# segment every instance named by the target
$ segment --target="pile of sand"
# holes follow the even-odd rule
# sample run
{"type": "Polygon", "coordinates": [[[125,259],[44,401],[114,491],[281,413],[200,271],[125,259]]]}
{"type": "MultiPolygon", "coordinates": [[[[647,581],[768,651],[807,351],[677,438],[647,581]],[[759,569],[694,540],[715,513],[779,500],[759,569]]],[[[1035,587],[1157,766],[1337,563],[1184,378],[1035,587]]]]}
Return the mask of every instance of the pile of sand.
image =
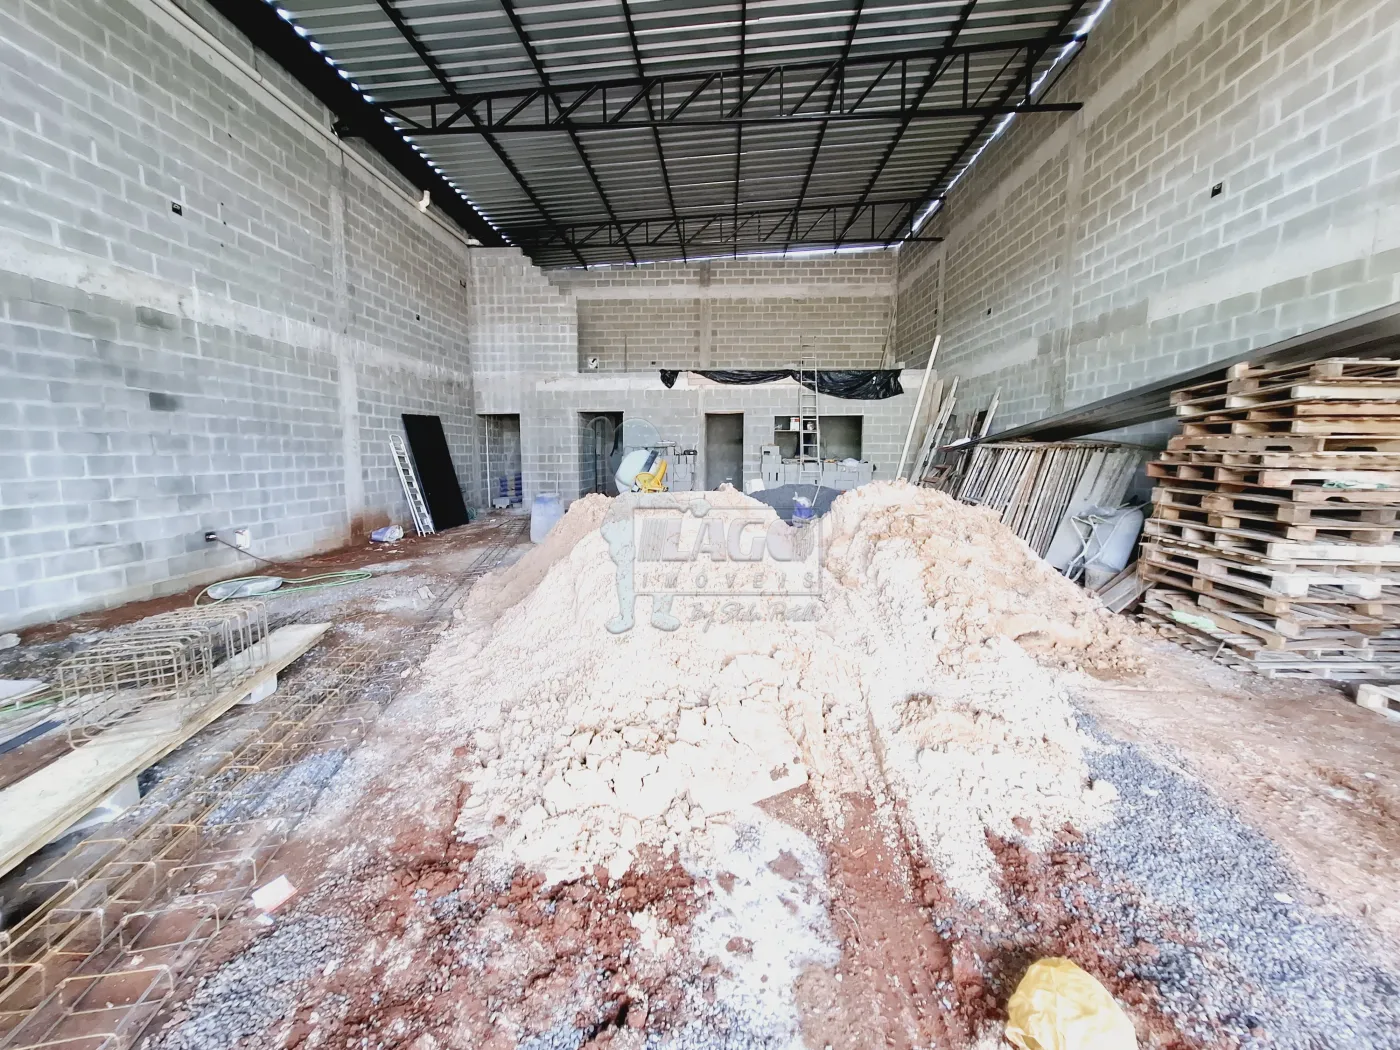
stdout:
{"type": "MultiPolygon", "coordinates": [[[[657,631],[640,611],[635,629],[615,636],[604,626],[618,611],[613,563],[597,529],[610,501],[592,496],[575,504],[546,542],[485,587],[468,618],[435,649],[424,669],[427,687],[440,697],[443,735],[470,740],[461,777],[470,787],[456,826],[505,872],[522,865],[555,880],[575,878],[601,864],[620,876],[643,844],[678,850],[701,867],[717,832],[758,801],[809,782],[837,817],[842,795],[858,791],[899,807],[906,830],[953,890],[975,900],[995,902],[994,862],[984,831],[1040,845],[1066,822],[1089,828],[1103,819],[1112,788],[1091,784],[1082,755],[1089,742],[1076,725],[1058,673],[1027,651],[1027,641],[1053,650],[1058,661],[1131,658],[1131,643],[1094,600],[1047,568],[990,514],[901,483],[880,483],[841,496],[827,520],[826,579],[814,622],[693,623],[683,614],[679,631],[657,631]]],[[[730,492],[702,498],[771,514],[762,504],[730,492]]]]}

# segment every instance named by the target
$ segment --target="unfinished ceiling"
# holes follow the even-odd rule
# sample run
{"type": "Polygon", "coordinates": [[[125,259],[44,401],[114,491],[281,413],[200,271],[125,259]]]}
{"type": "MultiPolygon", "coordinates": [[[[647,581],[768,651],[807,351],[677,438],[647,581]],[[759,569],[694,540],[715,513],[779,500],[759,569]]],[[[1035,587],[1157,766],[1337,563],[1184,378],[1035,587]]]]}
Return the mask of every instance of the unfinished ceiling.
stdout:
{"type": "MultiPolygon", "coordinates": [[[[302,80],[325,76],[327,61],[363,96],[352,106],[336,106],[340,133],[382,143],[386,122],[399,130],[444,181],[463,196],[500,236],[546,267],[693,258],[761,251],[890,245],[917,235],[919,221],[1007,114],[1075,109],[1075,103],[1042,103],[1045,90],[1075,56],[1092,14],[1085,0],[1033,4],[1025,0],[746,0],[698,5],[678,0],[536,3],[513,0],[295,0],[275,10],[301,35],[302,59],[289,64],[302,80]]],[[[220,0],[221,10],[263,6],[262,0],[220,0]]],[[[258,18],[244,10],[245,31],[258,18]]]]}

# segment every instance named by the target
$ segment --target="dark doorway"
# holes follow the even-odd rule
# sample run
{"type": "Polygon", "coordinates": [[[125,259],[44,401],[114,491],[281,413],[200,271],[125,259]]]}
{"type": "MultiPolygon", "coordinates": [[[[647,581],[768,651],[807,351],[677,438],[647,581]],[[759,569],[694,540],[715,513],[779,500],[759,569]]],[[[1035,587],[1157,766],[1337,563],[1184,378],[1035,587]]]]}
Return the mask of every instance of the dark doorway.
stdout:
{"type": "Polygon", "coordinates": [[[427,507],[432,517],[435,530],[440,531],[468,523],[468,515],[439,416],[402,414],[405,431],[427,507]]]}
{"type": "Polygon", "coordinates": [[[706,489],[713,490],[726,482],[742,490],[743,448],[743,413],[707,413],[705,417],[705,465],[706,489]]]}
{"type": "Polygon", "coordinates": [[[616,497],[615,474],[622,457],[621,433],[623,424],[623,412],[580,412],[580,493],[601,493],[616,497]]]}
{"type": "Polygon", "coordinates": [[[485,464],[487,502],[490,506],[502,508],[523,502],[523,481],[519,414],[483,414],[479,417],[483,425],[483,444],[485,464]]]}

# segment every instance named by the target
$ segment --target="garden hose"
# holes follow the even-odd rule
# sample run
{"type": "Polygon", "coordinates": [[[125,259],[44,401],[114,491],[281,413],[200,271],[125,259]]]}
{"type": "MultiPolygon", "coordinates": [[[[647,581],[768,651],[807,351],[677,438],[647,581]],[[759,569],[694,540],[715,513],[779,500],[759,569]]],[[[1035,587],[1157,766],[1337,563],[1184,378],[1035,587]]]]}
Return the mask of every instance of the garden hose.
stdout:
{"type": "Polygon", "coordinates": [[[239,597],[274,597],[291,592],[313,590],[341,586],[370,579],[374,574],[368,570],[345,570],[293,579],[286,579],[274,576],[251,576],[232,579],[209,585],[197,594],[194,602],[195,606],[213,604],[239,597]]]}

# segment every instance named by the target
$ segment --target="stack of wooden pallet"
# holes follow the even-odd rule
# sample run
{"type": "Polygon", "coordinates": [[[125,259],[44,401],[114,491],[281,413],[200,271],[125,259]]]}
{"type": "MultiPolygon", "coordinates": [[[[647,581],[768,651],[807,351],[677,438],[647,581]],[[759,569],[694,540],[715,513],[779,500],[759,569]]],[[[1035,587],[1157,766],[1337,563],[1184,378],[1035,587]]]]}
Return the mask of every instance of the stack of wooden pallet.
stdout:
{"type": "Polygon", "coordinates": [[[1331,359],[1302,365],[1234,365],[1226,379],[1177,390],[1172,396],[1183,429],[1148,472],[1156,481],[1153,517],[1147,522],[1139,567],[1150,586],[1143,615],[1176,639],[1267,675],[1351,680],[1400,677],[1400,393],[1400,361],[1331,359]]]}
{"type": "Polygon", "coordinates": [[[982,443],[975,446],[957,484],[956,496],[961,501],[986,506],[999,513],[1003,522],[1038,554],[1047,556],[1058,536],[1067,543],[1074,535],[1068,518],[1094,507],[1118,507],[1143,457],[1142,448],[1104,441],[982,443]]]}

